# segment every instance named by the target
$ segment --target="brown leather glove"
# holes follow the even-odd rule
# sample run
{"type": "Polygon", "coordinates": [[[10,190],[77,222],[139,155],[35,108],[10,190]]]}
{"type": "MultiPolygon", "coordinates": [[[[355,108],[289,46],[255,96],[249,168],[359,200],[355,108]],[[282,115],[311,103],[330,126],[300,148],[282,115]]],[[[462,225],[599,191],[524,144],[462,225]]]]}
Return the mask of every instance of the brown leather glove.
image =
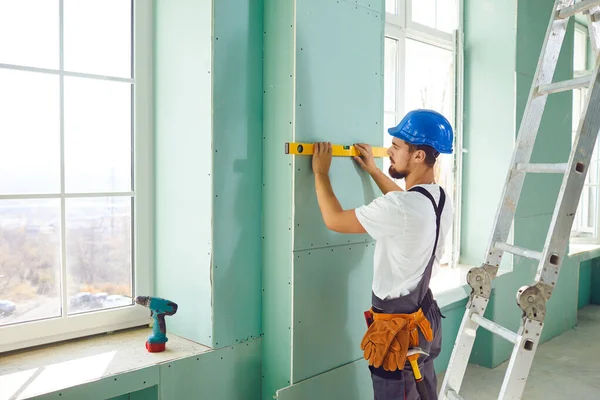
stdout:
{"type": "Polygon", "coordinates": [[[388,371],[402,370],[405,365],[409,344],[409,333],[406,329],[401,329],[392,340],[387,354],[384,358],[383,364],[383,368],[388,371]]]}
{"type": "MultiPolygon", "coordinates": [[[[368,360],[369,364],[377,368],[381,367],[391,346],[399,332],[404,329],[404,333],[401,333],[400,338],[393,345],[395,349],[404,349],[405,354],[408,348],[408,340],[409,334],[405,328],[407,323],[406,319],[399,318],[391,320],[379,320],[370,325],[361,343],[361,348],[364,352],[364,358],[368,360]]],[[[388,361],[390,365],[402,361],[395,358],[388,361]]]]}

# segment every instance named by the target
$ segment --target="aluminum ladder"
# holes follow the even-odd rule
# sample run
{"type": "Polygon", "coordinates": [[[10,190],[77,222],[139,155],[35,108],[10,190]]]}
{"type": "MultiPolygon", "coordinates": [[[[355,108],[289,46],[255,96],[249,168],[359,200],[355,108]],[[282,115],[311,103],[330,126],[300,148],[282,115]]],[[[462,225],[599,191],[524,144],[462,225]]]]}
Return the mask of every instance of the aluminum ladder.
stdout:
{"type": "Polygon", "coordinates": [[[484,328],[515,344],[499,394],[498,399],[521,399],[543,328],[547,302],[551,297],[567,247],[571,229],[595,143],[600,129],[600,61],[598,57],[600,41],[600,0],[583,0],[576,3],[572,0],[556,0],[548,27],[516,142],[515,148],[497,211],[484,263],[468,272],[467,280],[472,289],[439,395],[440,400],[457,400],[464,399],[459,394],[478,328],[484,328]],[[530,159],[548,95],[588,86],[588,93],[568,162],[556,164],[531,164],[530,159]],[[514,218],[525,177],[529,173],[563,173],[563,179],[543,249],[539,251],[521,248],[506,242],[514,218]],[[517,304],[523,312],[518,334],[483,317],[489,301],[493,280],[496,276],[504,252],[539,261],[534,284],[518,289],[517,304]],[[569,19],[579,13],[586,15],[589,27],[591,43],[596,55],[596,64],[592,74],[562,82],[552,82],[569,19]]]}

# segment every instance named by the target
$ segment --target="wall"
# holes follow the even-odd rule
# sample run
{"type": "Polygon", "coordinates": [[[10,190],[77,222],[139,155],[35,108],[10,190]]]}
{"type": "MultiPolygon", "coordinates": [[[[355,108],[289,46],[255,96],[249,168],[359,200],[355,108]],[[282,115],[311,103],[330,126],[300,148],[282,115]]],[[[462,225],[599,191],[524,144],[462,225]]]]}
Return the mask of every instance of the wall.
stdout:
{"type": "Polygon", "coordinates": [[[596,264],[596,260],[587,260],[580,263],[579,272],[578,299],[578,310],[590,304],[592,299],[592,269],[594,264],[596,264]]]}
{"type": "Polygon", "coordinates": [[[261,316],[262,260],[262,120],[263,116],[262,93],[263,0],[220,0],[214,2],[213,78],[213,213],[212,217],[213,237],[213,331],[213,347],[228,346],[261,336],[262,331],[261,316]]]}
{"type": "Polygon", "coordinates": [[[591,303],[593,304],[600,305],[600,260],[596,259],[593,265],[591,276],[591,303]]]}
{"type": "Polygon", "coordinates": [[[176,302],[179,306],[176,318],[169,322],[169,331],[206,345],[212,345],[212,240],[211,226],[212,222],[212,116],[211,108],[212,98],[212,9],[210,0],[156,0],[155,5],[155,128],[156,139],[155,152],[155,205],[156,231],[155,236],[156,294],[176,302]]]}
{"type": "MultiPolygon", "coordinates": [[[[468,150],[463,159],[463,181],[461,233],[461,263],[468,265],[481,265],[486,250],[503,185],[515,142],[515,97],[516,33],[517,1],[465,0],[464,9],[464,108],[464,131],[463,146],[468,150]]],[[[502,267],[511,267],[505,263],[502,267]]]]}
{"type": "Polygon", "coordinates": [[[261,289],[262,253],[261,249],[262,147],[262,1],[226,0],[213,3],[208,0],[156,0],[156,7],[156,183],[156,213],[157,223],[156,244],[156,293],[179,303],[178,315],[168,327],[174,333],[216,348],[228,346],[261,336],[261,289]]]}
{"type": "MultiPolygon", "coordinates": [[[[320,140],[341,144],[361,142],[382,146],[383,82],[383,1],[289,0],[265,0],[264,135],[263,215],[264,219],[264,306],[263,399],[270,399],[278,389],[298,383],[361,358],[360,342],[365,329],[363,311],[369,308],[373,249],[372,239],[366,235],[342,235],[326,230],[317,204],[310,157],[284,155],[285,142],[312,142],[320,140]]],[[[349,158],[332,160],[331,176],[334,191],[345,209],[355,208],[371,200],[379,193],[373,183],[349,158]]],[[[335,382],[335,374],[322,377],[322,382],[335,382]]],[[[285,393],[295,392],[296,385],[285,393]]]]}

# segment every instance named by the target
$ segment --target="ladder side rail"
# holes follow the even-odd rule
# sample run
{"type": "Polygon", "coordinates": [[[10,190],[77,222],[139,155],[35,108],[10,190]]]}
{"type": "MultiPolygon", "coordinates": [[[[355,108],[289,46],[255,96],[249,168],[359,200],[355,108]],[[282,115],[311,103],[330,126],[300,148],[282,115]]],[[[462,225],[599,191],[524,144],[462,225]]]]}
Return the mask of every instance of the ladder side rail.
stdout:
{"type": "MultiPolygon", "coordinates": [[[[584,107],[583,115],[580,120],[568,163],[568,171],[565,175],[559,192],[557,205],[553,214],[541,261],[535,278],[536,282],[546,285],[550,288],[554,288],[566,250],[575,213],[577,209],[587,172],[591,163],[591,159],[600,128],[600,63],[596,63],[594,79],[588,93],[584,107]]],[[[550,299],[551,289],[545,295],[546,299],[550,299]]]]}
{"type": "Polygon", "coordinates": [[[539,342],[545,317],[545,305],[550,298],[557,281],[566,250],[574,217],[579,201],[588,169],[600,129],[600,62],[597,62],[593,79],[570,155],[568,172],[564,176],[561,187],[544,246],[543,255],[538,267],[534,287],[522,288],[517,295],[517,302],[524,312],[519,332],[521,336],[519,345],[514,347],[501,389],[499,399],[521,399],[532,364],[535,352],[539,342]]]}
{"type": "Polygon", "coordinates": [[[450,389],[459,394],[470,356],[474,343],[478,326],[472,319],[473,312],[477,307],[481,308],[481,304],[489,301],[479,296],[474,296],[467,308],[462,320],[449,361],[447,369],[445,373],[439,395],[439,400],[446,400],[451,398],[446,395],[450,389]]]}

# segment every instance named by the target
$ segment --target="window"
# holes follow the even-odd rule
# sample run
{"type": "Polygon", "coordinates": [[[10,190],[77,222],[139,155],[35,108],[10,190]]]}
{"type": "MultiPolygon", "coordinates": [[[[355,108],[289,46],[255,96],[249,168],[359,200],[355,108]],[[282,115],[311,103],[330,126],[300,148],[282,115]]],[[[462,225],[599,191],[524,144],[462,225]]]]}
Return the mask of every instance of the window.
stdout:
{"type": "MultiPolygon", "coordinates": [[[[599,185],[598,178],[600,174],[600,162],[598,148],[598,143],[596,143],[592,156],[589,168],[584,183],[578,207],[572,227],[571,236],[571,241],[577,243],[589,243],[599,243],[598,220],[599,215],[598,208],[598,195],[599,185]]],[[[574,40],[574,47],[573,68],[575,77],[583,76],[590,73],[588,69],[589,62],[588,49],[589,38],[587,28],[581,24],[576,24],[574,40]]],[[[572,137],[574,139],[577,133],[580,120],[586,100],[588,88],[573,90],[573,104],[572,137]]]]}
{"type": "MultiPolygon", "coordinates": [[[[452,233],[448,238],[442,263],[453,266],[458,263],[460,226],[460,170],[462,155],[462,128],[460,124],[460,71],[462,64],[462,51],[456,39],[460,37],[459,10],[460,3],[456,0],[395,0],[386,0],[386,24],[384,82],[384,146],[391,146],[391,138],[387,132],[387,128],[396,125],[408,111],[419,108],[427,108],[436,110],[446,116],[453,126],[455,131],[454,153],[451,155],[441,154],[435,167],[436,179],[451,198],[455,209],[455,219],[452,233]]],[[[384,159],[384,171],[388,172],[389,160],[384,159]]]]}
{"type": "Polygon", "coordinates": [[[148,311],[132,304],[135,294],[148,294],[151,287],[152,210],[151,205],[152,136],[151,113],[151,7],[149,2],[117,0],[0,0],[0,156],[0,352],[147,323],[148,311]]]}

